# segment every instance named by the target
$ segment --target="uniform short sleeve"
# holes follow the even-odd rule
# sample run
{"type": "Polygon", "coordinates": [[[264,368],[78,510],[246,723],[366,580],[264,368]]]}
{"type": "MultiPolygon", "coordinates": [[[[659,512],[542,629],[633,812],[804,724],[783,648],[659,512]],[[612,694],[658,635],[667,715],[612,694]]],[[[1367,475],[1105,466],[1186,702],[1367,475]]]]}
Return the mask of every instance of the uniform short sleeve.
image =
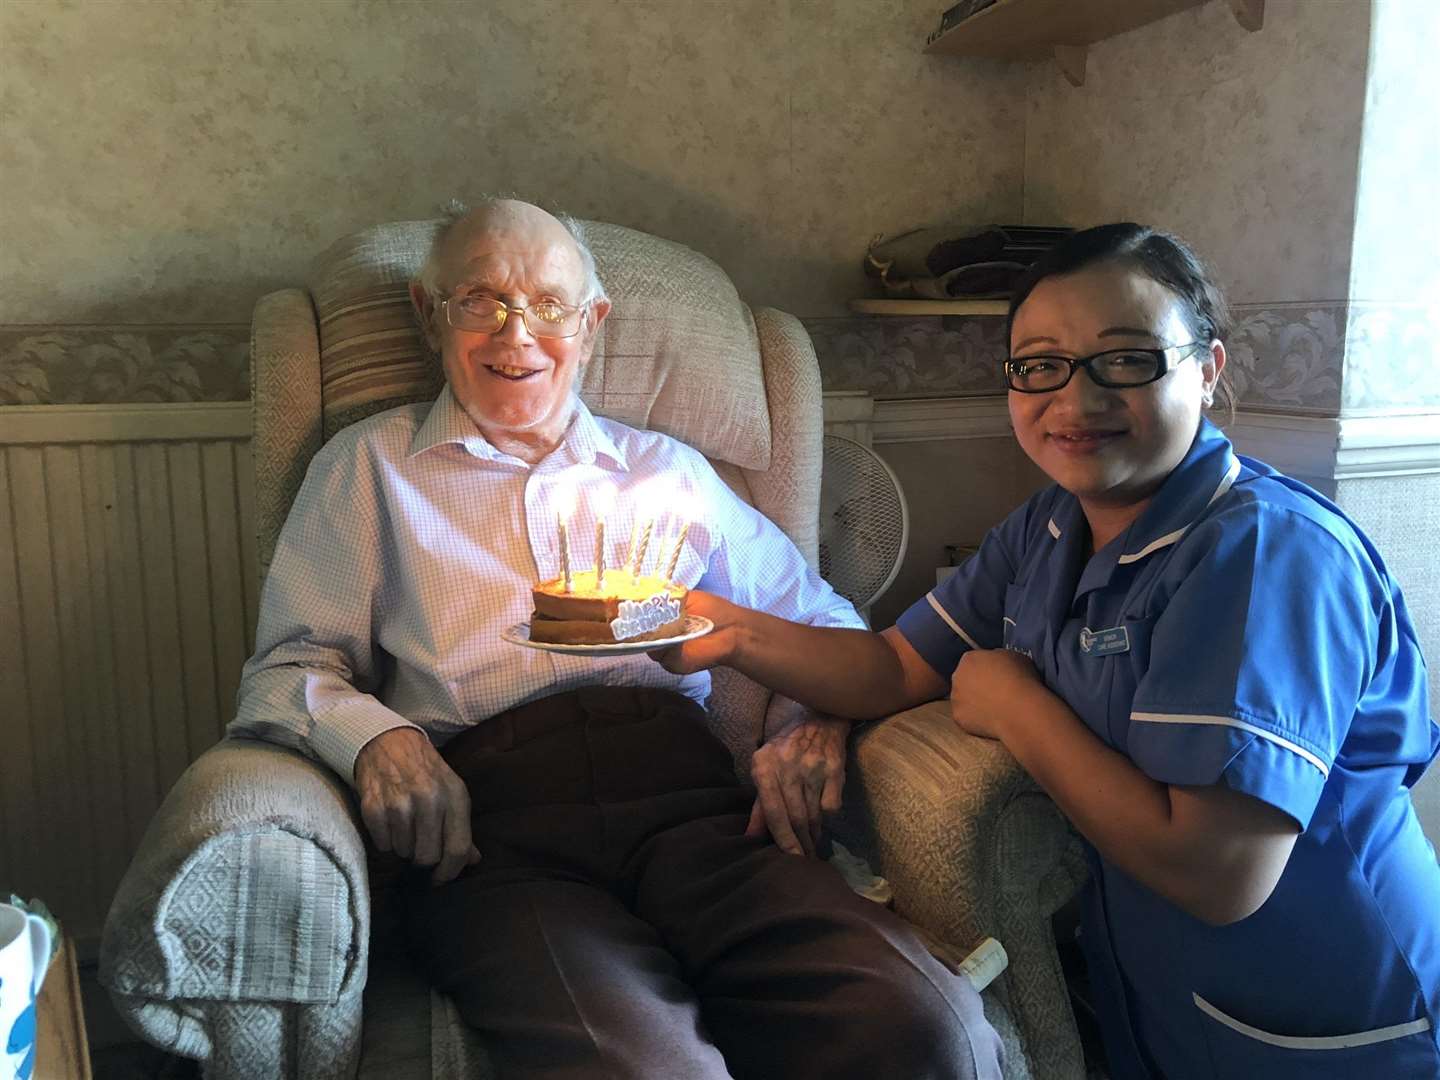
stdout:
{"type": "Polygon", "coordinates": [[[898,617],[896,627],[911,645],[942,678],[949,679],[963,654],[970,649],[992,649],[1002,646],[1004,607],[1007,586],[1013,582],[1025,552],[1030,523],[1043,514],[1032,499],[987,533],[978,550],[949,577],[898,617]]]}
{"type": "Polygon", "coordinates": [[[1134,695],[1127,749],[1132,760],[1151,777],[1164,783],[1199,786],[1222,784],[1273,805],[1307,826],[1374,667],[1384,598],[1379,579],[1345,542],[1319,522],[1287,508],[1247,502],[1204,521],[1182,540],[1157,588],[1159,608],[1150,616],[1149,663],[1134,695]]]}

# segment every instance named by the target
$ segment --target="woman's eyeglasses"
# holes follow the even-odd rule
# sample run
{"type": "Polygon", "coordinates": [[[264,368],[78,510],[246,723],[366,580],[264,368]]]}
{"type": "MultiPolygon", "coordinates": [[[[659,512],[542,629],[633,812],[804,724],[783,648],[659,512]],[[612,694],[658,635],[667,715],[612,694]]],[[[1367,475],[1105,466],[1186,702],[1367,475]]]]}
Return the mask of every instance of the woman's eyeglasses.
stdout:
{"type": "Polygon", "coordinates": [[[1077,369],[1083,368],[1094,383],[1105,388],[1130,388],[1146,385],[1162,378],[1172,369],[1206,343],[1197,342],[1160,348],[1131,348],[1108,350],[1078,359],[1060,356],[1042,355],[1009,358],[1004,365],[1007,384],[1010,389],[1023,393],[1043,393],[1058,390],[1068,384],[1077,369]]]}

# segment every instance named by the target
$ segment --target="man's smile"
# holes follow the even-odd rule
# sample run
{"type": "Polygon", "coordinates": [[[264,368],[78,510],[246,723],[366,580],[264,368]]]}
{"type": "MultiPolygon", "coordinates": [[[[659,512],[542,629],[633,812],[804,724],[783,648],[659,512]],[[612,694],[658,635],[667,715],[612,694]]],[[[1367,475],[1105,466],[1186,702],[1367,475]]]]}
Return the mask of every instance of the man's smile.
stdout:
{"type": "Polygon", "coordinates": [[[486,368],[491,374],[509,381],[522,381],[541,373],[541,369],[533,369],[516,366],[502,365],[486,365],[486,368]]]}

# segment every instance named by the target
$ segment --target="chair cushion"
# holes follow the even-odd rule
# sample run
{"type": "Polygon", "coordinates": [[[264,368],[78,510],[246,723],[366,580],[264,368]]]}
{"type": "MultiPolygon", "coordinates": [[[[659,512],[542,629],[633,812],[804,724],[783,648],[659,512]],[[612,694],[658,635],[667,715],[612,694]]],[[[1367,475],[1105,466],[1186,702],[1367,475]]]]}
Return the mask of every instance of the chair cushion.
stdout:
{"type": "MultiPolygon", "coordinates": [[[[755,322],[724,272],[710,260],[686,247],[617,225],[586,222],[587,238],[613,306],[584,376],[580,394],[592,411],[632,426],[666,432],[713,458],[749,469],[768,469],[771,455],[770,422],[755,322]]],[[[312,266],[309,283],[319,321],[324,438],[368,414],[401,404],[433,398],[441,386],[438,364],[428,353],[414,318],[406,286],[423,263],[439,222],[391,222],[337,240],[312,266]]]]}

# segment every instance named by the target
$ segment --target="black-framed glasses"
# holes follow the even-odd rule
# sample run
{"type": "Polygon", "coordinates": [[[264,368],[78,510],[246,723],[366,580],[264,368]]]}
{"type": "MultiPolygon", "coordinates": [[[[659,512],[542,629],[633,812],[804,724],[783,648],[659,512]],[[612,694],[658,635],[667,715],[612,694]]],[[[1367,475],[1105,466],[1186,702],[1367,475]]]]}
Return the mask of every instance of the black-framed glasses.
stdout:
{"type": "Polygon", "coordinates": [[[501,332],[511,313],[519,313],[528,332],[536,338],[567,338],[575,336],[581,329],[587,305],[574,306],[551,300],[544,300],[525,306],[509,305],[498,299],[476,294],[460,294],[444,300],[441,305],[449,326],[468,331],[490,334],[501,332]]]}
{"type": "Polygon", "coordinates": [[[1053,355],[1038,355],[1008,358],[1004,366],[1008,388],[1023,393],[1043,393],[1058,390],[1068,384],[1077,369],[1083,368],[1094,383],[1105,388],[1131,388],[1156,382],[1198,349],[1205,347],[1205,342],[1197,342],[1160,348],[1129,348],[1108,350],[1078,359],[1053,355]]]}

